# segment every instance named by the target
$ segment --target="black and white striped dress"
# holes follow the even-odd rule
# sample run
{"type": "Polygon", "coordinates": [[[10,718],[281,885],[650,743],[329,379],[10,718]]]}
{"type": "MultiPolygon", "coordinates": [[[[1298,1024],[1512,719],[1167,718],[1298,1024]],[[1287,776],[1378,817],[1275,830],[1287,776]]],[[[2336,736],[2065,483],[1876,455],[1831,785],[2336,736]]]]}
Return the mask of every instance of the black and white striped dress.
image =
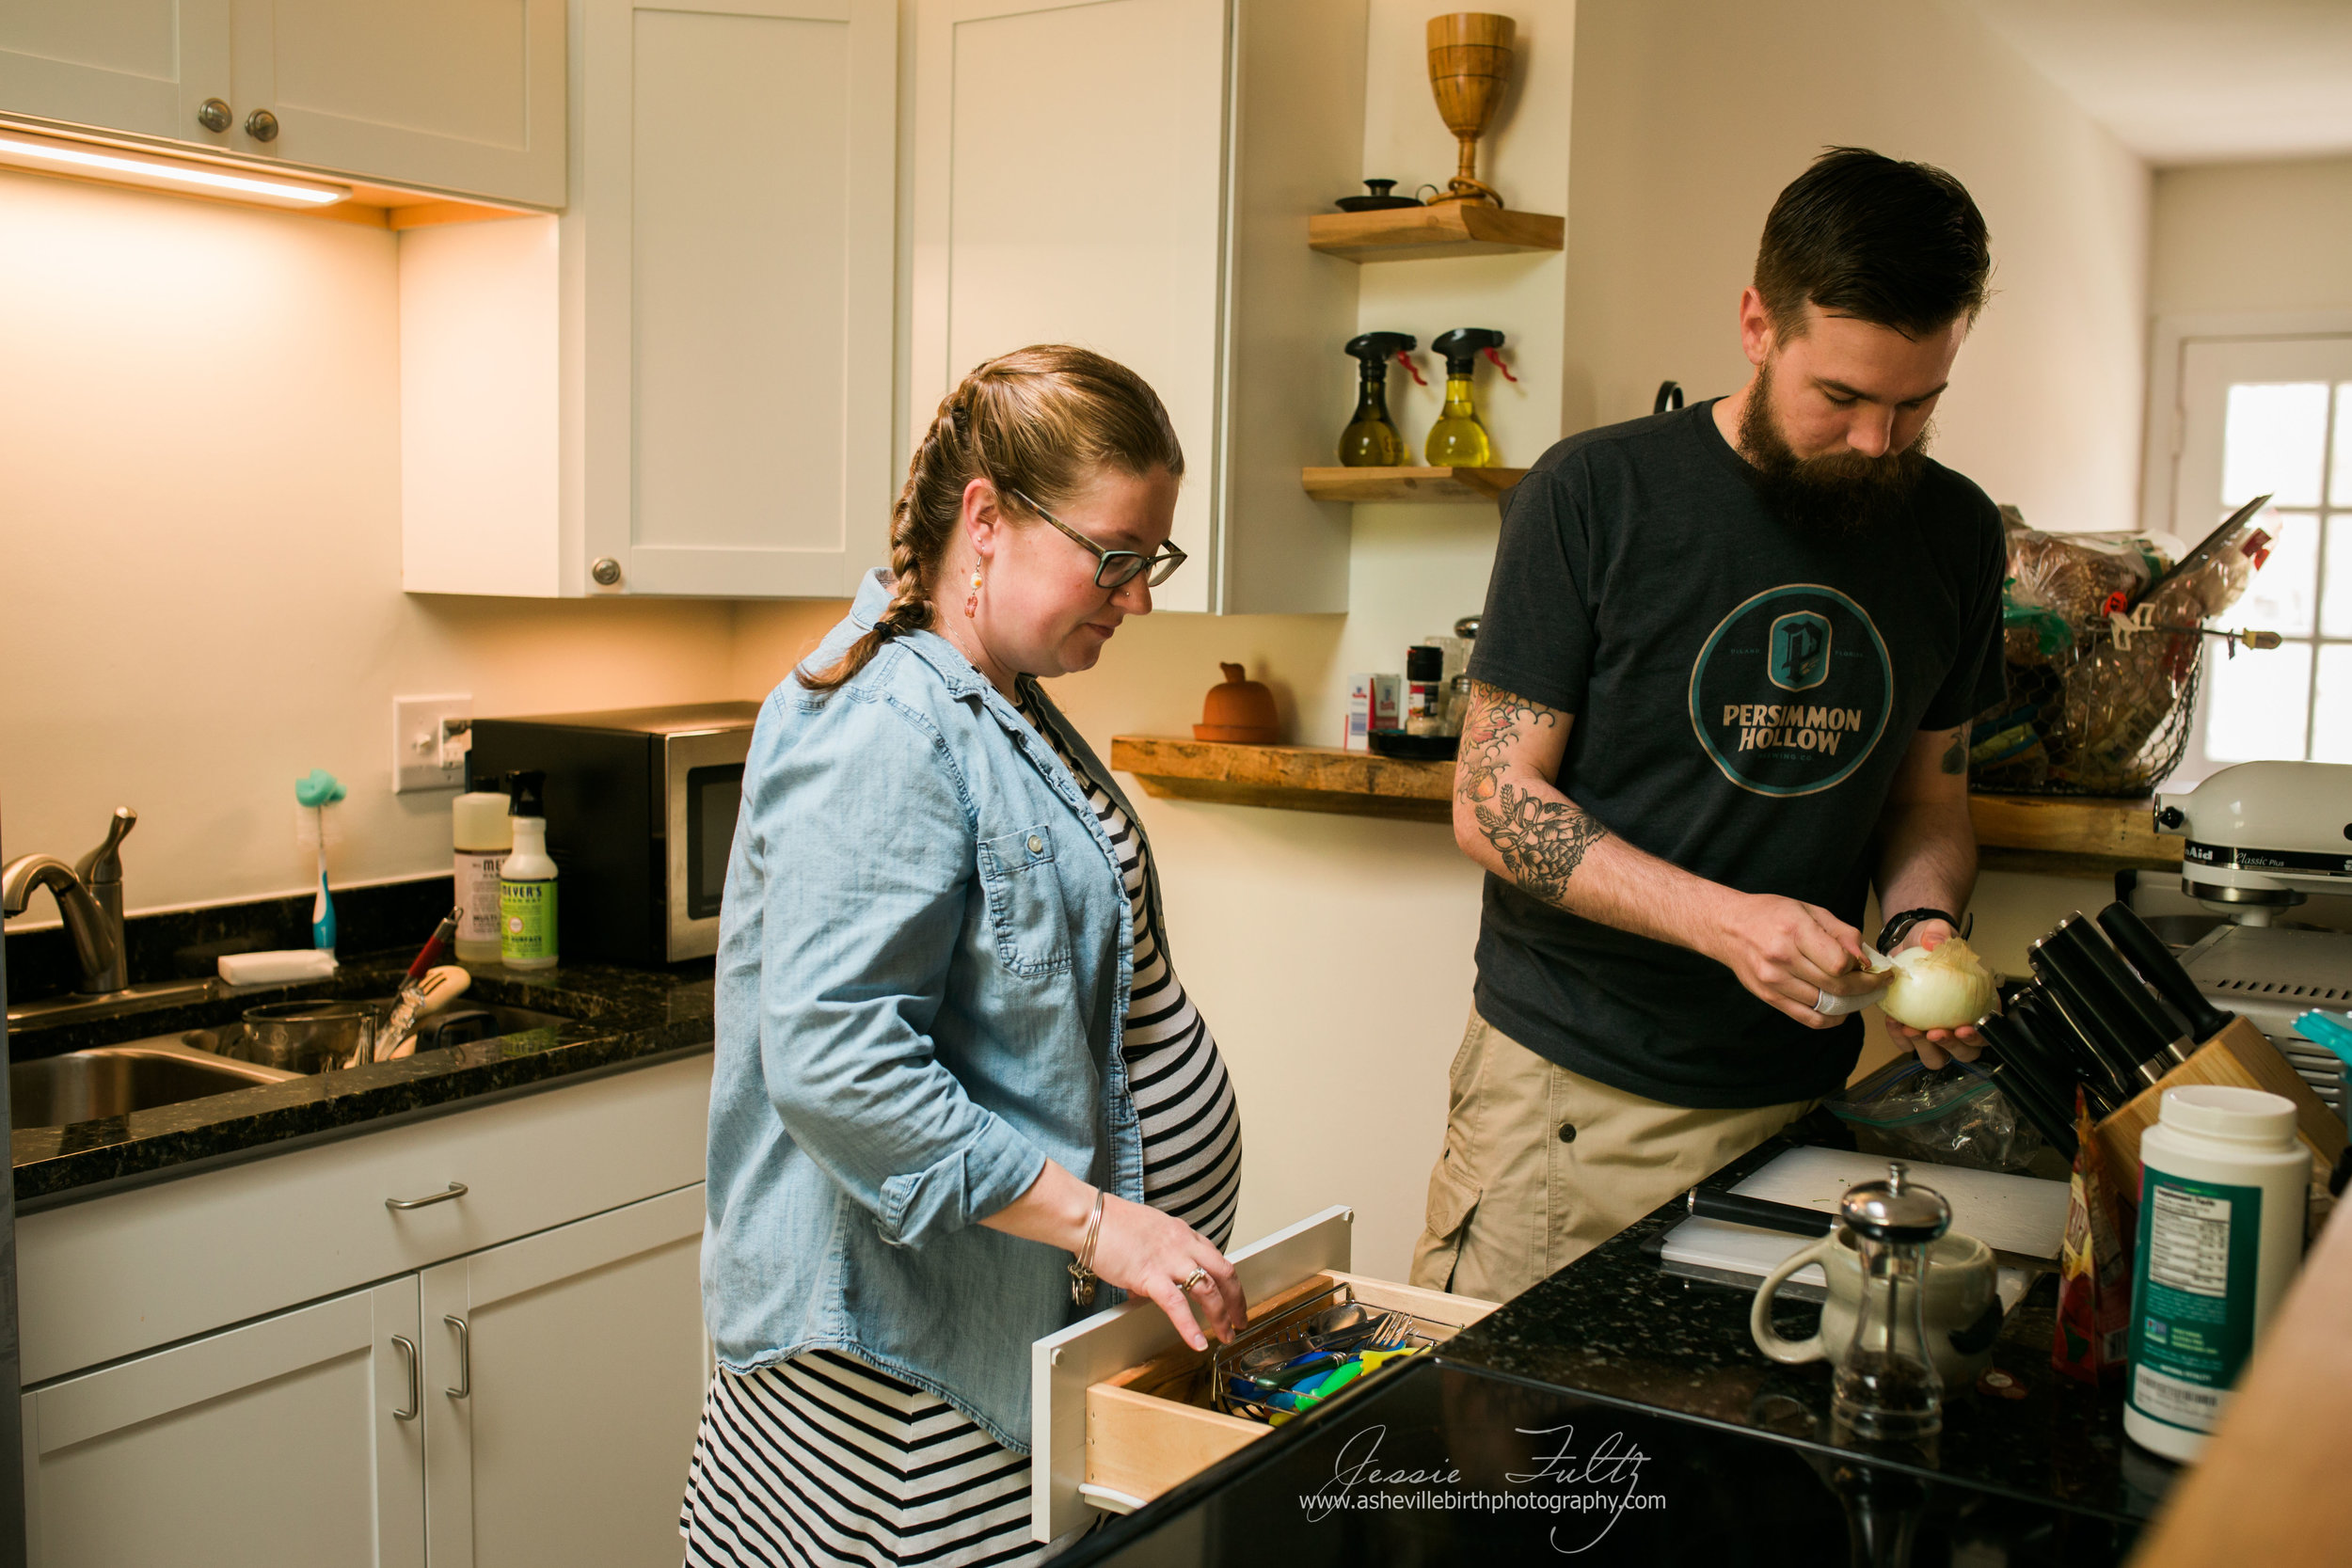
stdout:
{"type": "MultiPolygon", "coordinates": [[[[941,1568],[1034,1562],[1045,1549],[1029,1540],[1030,1465],[946,1402],[842,1352],[813,1350],[744,1376],[719,1370],[707,1396],[680,1518],[689,1568],[730,1568],[749,1564],[924,1564],[941,1568]]],[[[1239,1194],[1241,1138],[1235,1095],[1212,1035],[1172,971],[1151,913],[1152,869],[1138,832],[1106,789],[1056,743],[1116,851],[1134,915],[1134,973],[1122,1049],[1140,1129],[1147,1203],[1183,1219],[1223,1249],[1230,1242],[1239,1194]]],[[[1019,709],[1050,744],[1055,736],[1024,696],[1019,709]]]]}

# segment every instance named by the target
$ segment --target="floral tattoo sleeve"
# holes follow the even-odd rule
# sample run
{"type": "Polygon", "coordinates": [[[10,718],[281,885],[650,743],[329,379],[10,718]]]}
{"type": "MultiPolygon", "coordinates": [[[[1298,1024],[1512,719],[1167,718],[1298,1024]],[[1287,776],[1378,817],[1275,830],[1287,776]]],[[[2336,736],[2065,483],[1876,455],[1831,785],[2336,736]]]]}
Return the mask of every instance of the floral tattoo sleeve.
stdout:
{"type": "Polygon", "coordinates": [[[1564,900],[1568,881],[1591,847],[1607,835],[1604,826],[1572,802],[1548,800],[1502,777],[1511,753],[1522,740],[1561,724],[1560,712],[1483,683],[1473,683],[1471,705],[1464,725],[1456,768],[1456,800],[1470,806],[1481,833],[1493,845],[1508,878],[1529,894],[1557,905],[1564,900]]]}

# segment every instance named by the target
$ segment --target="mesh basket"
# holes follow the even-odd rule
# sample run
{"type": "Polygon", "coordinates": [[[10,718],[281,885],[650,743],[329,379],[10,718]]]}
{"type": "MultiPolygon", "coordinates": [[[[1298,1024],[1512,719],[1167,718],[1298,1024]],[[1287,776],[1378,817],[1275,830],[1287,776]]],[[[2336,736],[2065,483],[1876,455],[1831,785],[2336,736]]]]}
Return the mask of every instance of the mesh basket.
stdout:
{"type": "Polygon", "coordinates": [[[2142,630],[2120,644],[2106,622],[2077,627],[2072,648],[2047,659],[2008,665],[2010,697],[1971,727],[1971,788],[1988,792],[2144,798],[2181,763],[2191,730],[2202,656],[2202,632],[2187,628],[2142,630]]]}

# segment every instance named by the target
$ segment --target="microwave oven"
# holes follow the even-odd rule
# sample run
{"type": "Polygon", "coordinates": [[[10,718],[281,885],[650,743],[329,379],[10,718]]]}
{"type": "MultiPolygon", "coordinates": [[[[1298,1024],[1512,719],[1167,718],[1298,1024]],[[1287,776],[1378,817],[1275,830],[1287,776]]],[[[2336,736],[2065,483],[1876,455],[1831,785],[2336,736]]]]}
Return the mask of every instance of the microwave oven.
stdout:
{"type": "Polygon", "coordinates": [[[655,966],[715,954],[722,897],[753,728],[761,705],[754,702],[723,703],[473,721],[467,770],[470,788],[503,793],[505,774],[525,768],[544,771],[548,853],[559,868],[558,951],[564,958],[655,966]]]}

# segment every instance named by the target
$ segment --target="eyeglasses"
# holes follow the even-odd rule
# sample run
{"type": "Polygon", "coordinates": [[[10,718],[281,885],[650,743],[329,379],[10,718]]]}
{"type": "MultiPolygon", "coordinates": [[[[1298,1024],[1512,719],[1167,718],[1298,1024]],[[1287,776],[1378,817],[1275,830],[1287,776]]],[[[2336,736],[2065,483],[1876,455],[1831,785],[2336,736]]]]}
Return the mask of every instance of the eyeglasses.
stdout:
{"type": "Polygon", "coordinates": [[[1009,487],[1010,494],[1061,532],[1084,546],[1099,559],[1093,583],[1099,588],[1115,589],[1124,585],[1148,569],[1147,586],[1155,587],[1163,583],[1187,560],[1185,552],[1171,543],[1164,545],[1159,553],[1148,557],[1132,550],[1108,550],[1065,524],[1018,488],[1009,487]]]}

